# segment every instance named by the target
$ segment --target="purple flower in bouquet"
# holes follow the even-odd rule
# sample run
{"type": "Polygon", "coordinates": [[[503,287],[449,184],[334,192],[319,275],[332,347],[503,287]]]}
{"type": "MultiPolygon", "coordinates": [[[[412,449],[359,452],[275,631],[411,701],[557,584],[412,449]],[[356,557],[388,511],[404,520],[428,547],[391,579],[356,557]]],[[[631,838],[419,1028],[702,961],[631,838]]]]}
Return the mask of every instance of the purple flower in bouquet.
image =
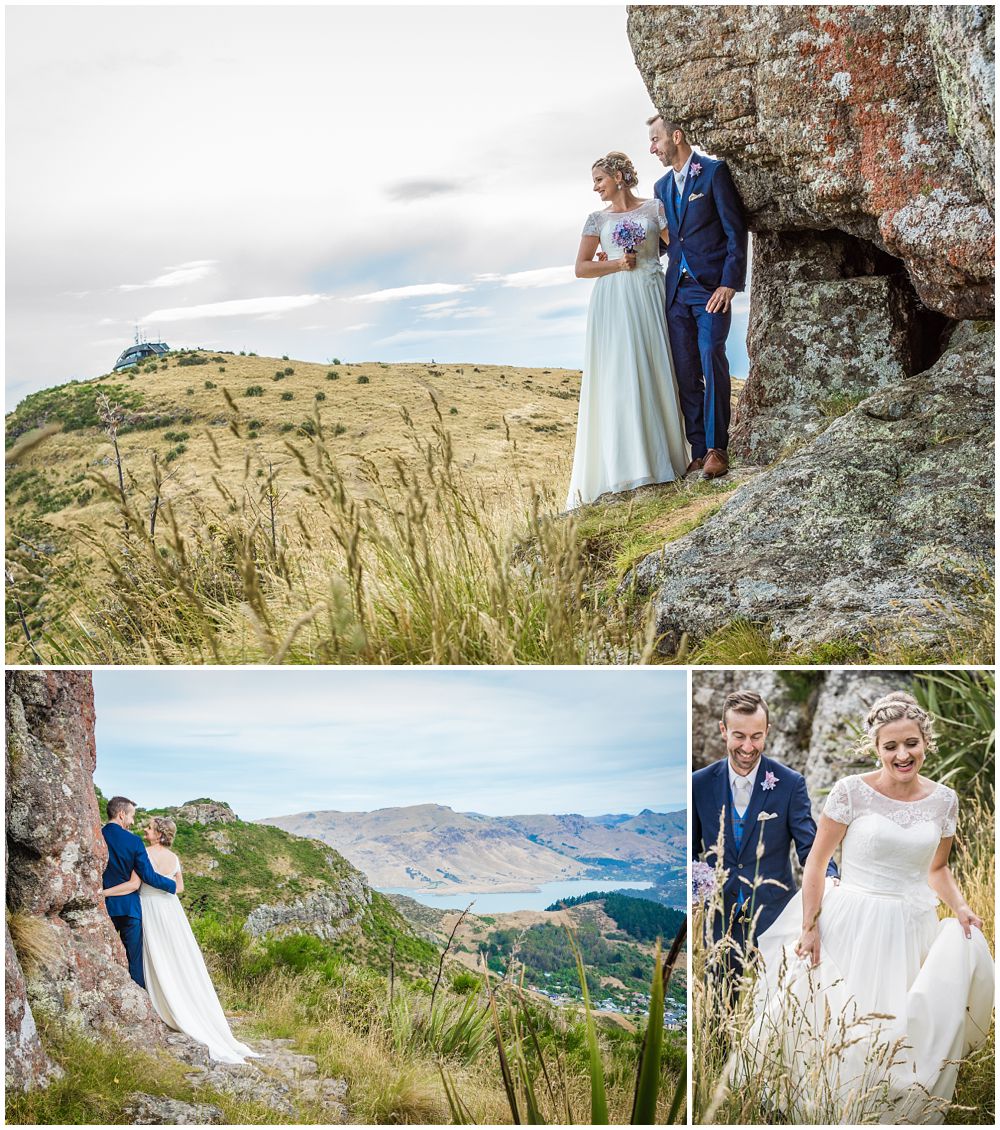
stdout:
{"type": "Polygon", "coordinates": [[[646,229],[642,224],[630,217],[617,222],[612,232],[612,241],[626,253],[635,253],[646,238],[646,229]]]}
{"type": "Polygon", "coordinates": [[[703,861],[696,861],[691,864],[692,902],[697,903],[706,903],[715,886],[715,869],[703,861]]]}

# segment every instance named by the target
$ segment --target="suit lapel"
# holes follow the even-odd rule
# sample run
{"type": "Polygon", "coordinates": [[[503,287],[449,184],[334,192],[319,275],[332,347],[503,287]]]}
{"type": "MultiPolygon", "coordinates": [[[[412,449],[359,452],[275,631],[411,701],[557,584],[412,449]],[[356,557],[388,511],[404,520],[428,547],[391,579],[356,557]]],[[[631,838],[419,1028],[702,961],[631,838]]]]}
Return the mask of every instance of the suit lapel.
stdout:
{"type": "Polygon", "coordinates": [[[666,176],[667,183],[665,186],[665,198],[664,202],[669,218],[673,223],[675,227],[678,223],[677,212],[675,206],[674,198],[675,194],[674,189],[673,173],[671,172],[666,176]]]}
{"type": "Polygon", "coordinates": [[[733,841],[730,792],[728,785],[728,757],[719,762],[714,787],[713,807],[714,811],[721,814],[722,825],[720,829],[724,839],[724,857],[735,861],[735,854],[733,841]]]}
{"type": "Polygon", "coordinates": [[[684,185],[681,202],[680,211],[678,222],[678,228],[682,225],[684,220],[690,195],[691,194],[695,178],[691,175],[690,168],[684,185]]]}
{"type": "Polygon", "coordinates": [[[744,816],[744,834],[739,854],[741,858],[747,850],[752,838],[755,842],[756,849],[756,838],[753,833],[757,830],[757,819],[763,807],[767,795],[763,788],[764,774],[771,770],[771,764],[769,760],[762,757],[758,769],[750,800],[744,816]]]}

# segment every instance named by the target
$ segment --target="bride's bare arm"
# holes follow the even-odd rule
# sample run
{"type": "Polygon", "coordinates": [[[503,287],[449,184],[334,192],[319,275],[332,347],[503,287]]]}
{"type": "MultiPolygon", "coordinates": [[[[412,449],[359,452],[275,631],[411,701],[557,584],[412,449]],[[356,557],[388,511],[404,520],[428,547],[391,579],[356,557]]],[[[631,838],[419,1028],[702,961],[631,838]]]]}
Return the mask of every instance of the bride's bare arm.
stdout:
{"type": "Polygon", "coordinates": [[[948,864],[954,837],[948,837],[941,840],[929,870],[928,883],[941,900],[954,912],[967,938],[971,938],[971,926],[982,928],[982,919],[973,913],[964,899],[948,864]]]}
{"type": "Polygon", "coordinates": [[[129,880],[110,888],[103,889],[101,893],[104,898],[113,897],[128,894],[138,890],[141,884],[139,876],[133,871],[129,880]]]}
{"type": "Polygon", "coordinates": [[[587,235],[582,237],[575,266],[575,273],[577,278],[595,278],[614,273],[620,270],[629,270],[635,266],[636,258],[635,254],[627,253],[620,259],[615,260],[595,261],[594,257],[598,250],[600,241],[598,236],[587,235]]]}
{"type": "Polygon", "coordinates": [[[803,921],[802,933],[795,947],[796,953],[803,957],[810,956],[812,966],[818,964],[820,959],[820,940],[818,924],[824,889],[827,869],[834,852],[846,833],[848,826],[821,814],[818,823],[817,832],[804,866],[802,885],[803,921]]]}

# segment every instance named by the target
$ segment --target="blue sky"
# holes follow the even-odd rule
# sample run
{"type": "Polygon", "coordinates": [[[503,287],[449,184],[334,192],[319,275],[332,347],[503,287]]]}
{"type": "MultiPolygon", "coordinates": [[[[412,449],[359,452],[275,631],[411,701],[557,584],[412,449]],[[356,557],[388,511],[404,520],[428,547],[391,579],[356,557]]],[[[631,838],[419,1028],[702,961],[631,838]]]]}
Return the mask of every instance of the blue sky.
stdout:
{"type": "MultiPolygon", "coordinates": [[[[585,314],[593,281],[573,279],[572,266],[585,217],[597,204],[589,177],[594,158],[616,148],[633,156],[644,196],[664,170],[648,152],[644,122],[652,107],[628,46],[625,6],[145,6],[57,7],[24,5],[7,8],[7,408],[37,388],[107,372],[136,330],[172,345],[241,350],[313,361],[428,360],[578,368],[582,361],[585,314]]],[[[737,298],[730,348],[734,375],[746,376],[747,295],[737,298]]]]}
{"type": "Polygon", "coordinates": [[[201,670],[140,668],[94,671],[97,724],[97,783],[105,794],[121,793],[146,806],[174,805],[203,795],[226,801],[246,820],[316,809],[359,810],[428,803],[492,815],[577,812],[586,815],[684,807],[686,800],[686,672],[663,668],[548,670],[337,669],[201,670]]]}

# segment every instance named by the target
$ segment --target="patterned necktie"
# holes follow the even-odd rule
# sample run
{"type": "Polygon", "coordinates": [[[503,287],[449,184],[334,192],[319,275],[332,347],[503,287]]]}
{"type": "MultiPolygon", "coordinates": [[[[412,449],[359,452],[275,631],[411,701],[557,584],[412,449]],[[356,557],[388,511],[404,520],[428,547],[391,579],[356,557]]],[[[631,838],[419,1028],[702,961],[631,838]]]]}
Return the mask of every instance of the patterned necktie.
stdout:
{"type": "Polygon", "coordinates": [[[735,809],[740,819],[744,816],[750,800],[750,783],[748,779],[744,777],[738,777],[734,785],[733,796],[735,809]]]}

